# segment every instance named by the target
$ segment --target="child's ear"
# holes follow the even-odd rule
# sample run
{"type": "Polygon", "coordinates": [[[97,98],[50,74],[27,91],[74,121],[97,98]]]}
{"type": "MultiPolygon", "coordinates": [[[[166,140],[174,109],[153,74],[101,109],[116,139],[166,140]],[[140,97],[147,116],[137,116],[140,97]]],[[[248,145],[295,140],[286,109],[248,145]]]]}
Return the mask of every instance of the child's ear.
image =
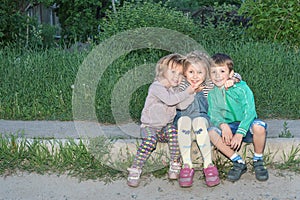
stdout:
{"type": "Polygon", "coordinates": [[[234,74],[234,70],[231,70],[230,74],[229,75],[230,78],[232,78],[234,74]]]}

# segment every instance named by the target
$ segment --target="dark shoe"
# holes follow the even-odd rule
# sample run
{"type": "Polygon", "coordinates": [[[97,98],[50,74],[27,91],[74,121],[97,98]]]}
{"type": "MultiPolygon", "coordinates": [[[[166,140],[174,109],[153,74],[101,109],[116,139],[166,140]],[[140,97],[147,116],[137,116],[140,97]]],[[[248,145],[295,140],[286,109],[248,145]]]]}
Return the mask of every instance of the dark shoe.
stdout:
{"type": "Polygon", "coordinates": [[[235,162],[233,162],[233,166],[229,172],[228,173],[227,179],[230,181],[234,182],[235,181],[239,180],[242,174],[243,174],[247,171],[247,167],[246,164],[235,162]]]}
{"type": "Polygon", "coordinates": [[[264,165],[263,160],[257,160],[259,161],[254,161],[253,163],[256,179],[260,181],[264,181],[268,180],[269,176],[268,177],[268,172],[265,166],[264,165]]]}

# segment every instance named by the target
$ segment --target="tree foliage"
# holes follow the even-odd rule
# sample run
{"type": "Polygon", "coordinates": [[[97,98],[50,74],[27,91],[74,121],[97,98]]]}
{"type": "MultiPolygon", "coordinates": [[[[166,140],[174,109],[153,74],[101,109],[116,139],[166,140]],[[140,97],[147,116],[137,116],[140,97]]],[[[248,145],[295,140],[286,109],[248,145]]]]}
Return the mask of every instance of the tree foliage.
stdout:
{"type": "Polygon", "coordinates": [[[58,15],[62,30],[62,37],[68,41],[79,41],[84,42],[88,40],[93,38],[94,36],[98,34],[98,23],[99,19],[105,15],[105,11],[111,6],[111,1],[107,0],[83,0],[85,1],[79,0],[45,0],[43,1],[49,5],[56,3],[57,7],[55,11],[58,15]]]}
{"type": "Polygon", "coordinates": [[[1,23],[0,30],[0,41],[1,43],[6,42],[8,41],[13,42],[17,41],[18,42],[26,39],[27,25],[32,23],[32,19],[30,18],[24,13],[26,4],[25,1],[9,0],[3,0],[0,4],[0,25],[1,23]]]}
{"type": "Polygon", "coordinates": [[[241,15],[251,18],[251,25],[248,30],[247,34],[255,39],[262,40],[267,40],[273,42],[280,42],[287,43],[299,46],[300,42],[300,1],[298,0],[275,0],[277,1],[269,0],[263,0],[256,1],[250,0],[246,0],[242,5],[239,11],[241,15]]]}
{"type": "MultiPolygon", "coordinates": [[[[234,5],[240,5],[242,1],[238,0],[168,0],[164,2],[167,3],[165,4],[178,10],[187,11],[188,11],[192,12],[197,10],[201,7],[206,6],[211,6],[215,4],[225,4],[223,3],[234,5]]],[[[159,2],[161,0],[156,0],[156,2],[159,2]]]]}
{"type": "Polygon", "coordinates": [[[194,38],[199,32],[199,27],[194,23],[192,19],[185,15],[181,12],[160,3],[155,3],[151,1],[139,2],[127,2],[125,1],[123,5],[118,8],[116,13],[112,12],[108,12],[106,18],[102,18],[100,21],[101,32],[99,36],[101,40],[111,36],[119,32],[132,29],[144,27],[155,27],[166,28],[178,31],[188,35],[194,38]]]}

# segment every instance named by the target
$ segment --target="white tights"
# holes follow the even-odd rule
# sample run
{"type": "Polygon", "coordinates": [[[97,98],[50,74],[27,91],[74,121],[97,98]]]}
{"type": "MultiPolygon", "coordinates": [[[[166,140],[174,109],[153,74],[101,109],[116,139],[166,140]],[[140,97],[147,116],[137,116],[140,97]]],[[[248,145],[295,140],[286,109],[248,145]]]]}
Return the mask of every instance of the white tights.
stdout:
{"type": "Polygon", "coordinates": [[[193,166],[191,158],[191,151],[192,143],[195,139],[202,155],[204,168],[207,168],[212,162],[211,144],[207,130],[208,126],[208,120],[202,117],[193,118],[195,119],[191,120],[191,118],[187,116],[184,116],[179,118],[178,123],[178,141],[182,159],[183,160],[183,164],[187,164],[192,168],[193,166]]]}

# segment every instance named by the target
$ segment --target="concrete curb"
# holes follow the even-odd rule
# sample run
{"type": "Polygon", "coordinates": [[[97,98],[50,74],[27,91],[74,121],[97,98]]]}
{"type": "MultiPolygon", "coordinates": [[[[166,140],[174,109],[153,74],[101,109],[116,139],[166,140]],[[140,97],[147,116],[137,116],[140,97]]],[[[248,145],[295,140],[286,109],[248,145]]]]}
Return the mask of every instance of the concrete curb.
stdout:
{"type": "MultiPolygon", "coordinates": [[[[139,125],[133,123],[116,125],[105,125],[94,122],[70,121],[22,121],[4,120],[0,120],[0,133],[5,134],[12,134],[21,136],[21,135],[27,138],[55,138],[59,139],[68,138],[96,137],[102,135],[112,137],[119,137],[126,138],[139,137],[139,125]]],[[[278,138],[279,134],[284,131],[283,126],[284,122],[286,122],[289,130],[295,138],[300,137],[300,120],[282,120],[272,119],[270,120],[265,120],[268,125],[268,138],[278,138]]]]}
{"type": "MultiPolygon", "coordinates": [[[[265,156],[269,156],[271,161],[283,163],[286,156],[288,158],[292,151],[300,147],[300,138],[268,138],[267,143],[266,141],[265,156]]],[[[119,139],[113,141],[111,148],[110,157],[111,161],[115,161],[128,160],[130,156],[136,155],[137,146],[141,143],[141,139],[119,139]]],[[[39,141],[47,146],[51,151],[52,148],[59,149],[59,144],[65,145],[65,144],[69,143],[70,139],[40,139],[39,141]]],[[[158,143],[156,149],[152,155],[153,158],[162,157],[166,161],[169,154],[168,145],[165,143],[158,143]]],[[[195,143],[193,143],[192,148],[192,158],[195,165],[201,166],[202,162],[202,158],[199,149],[195,143]]],[[[243,144],[239,152],[239,153],[247,158],[252,157],[253,153],[253,144],[243,144]]],[[[87,146],[87,148],[95,148],[89,145],[91,140],[85,139],[71,139],[75,144],[79,144],[81,142],[87,146]]],[[[30,144],[33,143],[35,139],[29,138],[25,140],[30,144]]],[[[93,152],[98,152],[97,149],[93,149],[93,152]]],[[[21,142],[21,137],[16,141],[21,142]]],[[[298,154],[299,158],[300,156],[299,152],[298,154]]]]}
{"type": "MultiPolygon", "coordinates": [[[[300,138],[269,138],[266,143],[265,151],[265,155],[267,155],[271,158],[273,162],[284,162],[284,155],[288,156],[294,148],[300,148],[300,138]]],[[[114,142],[111,153],[113,159],[120,159],[117,155],[122,155],[123,157],[129,153],[132,155],[135,155],[138,143],[141,141],[139,140],[128,139],[130,140],[118,140],[114,142]]],[[[193,144],[192,153],[192,157],[195,163],[202,163],[201,158],[201,154],[198,148],[194,142],[193,144]]],[[[239,152],[241,155],[244,150],[246,153],[246,157],[253,157],[253,144],[246,145],[244,143],[239,152]]],[[[159,143],[155,151],[161,156],[161,152],[165,152],[168,156],[168,145],[164,143],[159,143]]],[[[300,156],[299,152],[298,155],[300,156]]]]}
{"type": "MultiPolygon", "coordinates": [[[[129,153],[135,155],[137,144],[141,139],[131,139],[135,136],[138,137],[139,128],[137,124],[113,125],[103,125],[93,122],[71,122],[49,121],[22,121],[0,120],[0,133],[3,135],[7,135],[11,134],[24,137],[30,142],[32,142],[34,138],[42,138],[41,141],[48,145],[50,149],[54,140],[59,141],[63,144],[70,139],[73,139],[75,143],[79,144],[80,140],[87,144],[88,144],[90,139],[99,136],[105,136],[119,138],[125,138],[123,139],[119,139],[114,142],[112,148],[112,159],[120,159],[118,155],[123,155],[122,159],[127,159],[123,157],[129,153]],[[44,138],[56,138],[52,140],[47,140],[44,138]],[[83,131],[86,133],[78,133],[78,131],[83,131]]],[[[268,136],[265,150],[265,154],[269,154],[273,159],[273,161],[282,161],[285,153],[287,155],[291,152],[292,148],[300,147],[300,120],[266,120],[268,127],[268,136]],[[283,125],[286,121],[288,129],[295,138],[278,138],[279,134],[284,131],[283,125]]],[[[158,144],[156,152],[162,151],[168,153],[168,149],[167,144],[158,144]]],[[[246,155],[248,156],[253,150],[252,145],[248,145],[246,155]]],[[[201,155],[197,147],[194,145],[193,150],[194,154],[201,155]]]]}

